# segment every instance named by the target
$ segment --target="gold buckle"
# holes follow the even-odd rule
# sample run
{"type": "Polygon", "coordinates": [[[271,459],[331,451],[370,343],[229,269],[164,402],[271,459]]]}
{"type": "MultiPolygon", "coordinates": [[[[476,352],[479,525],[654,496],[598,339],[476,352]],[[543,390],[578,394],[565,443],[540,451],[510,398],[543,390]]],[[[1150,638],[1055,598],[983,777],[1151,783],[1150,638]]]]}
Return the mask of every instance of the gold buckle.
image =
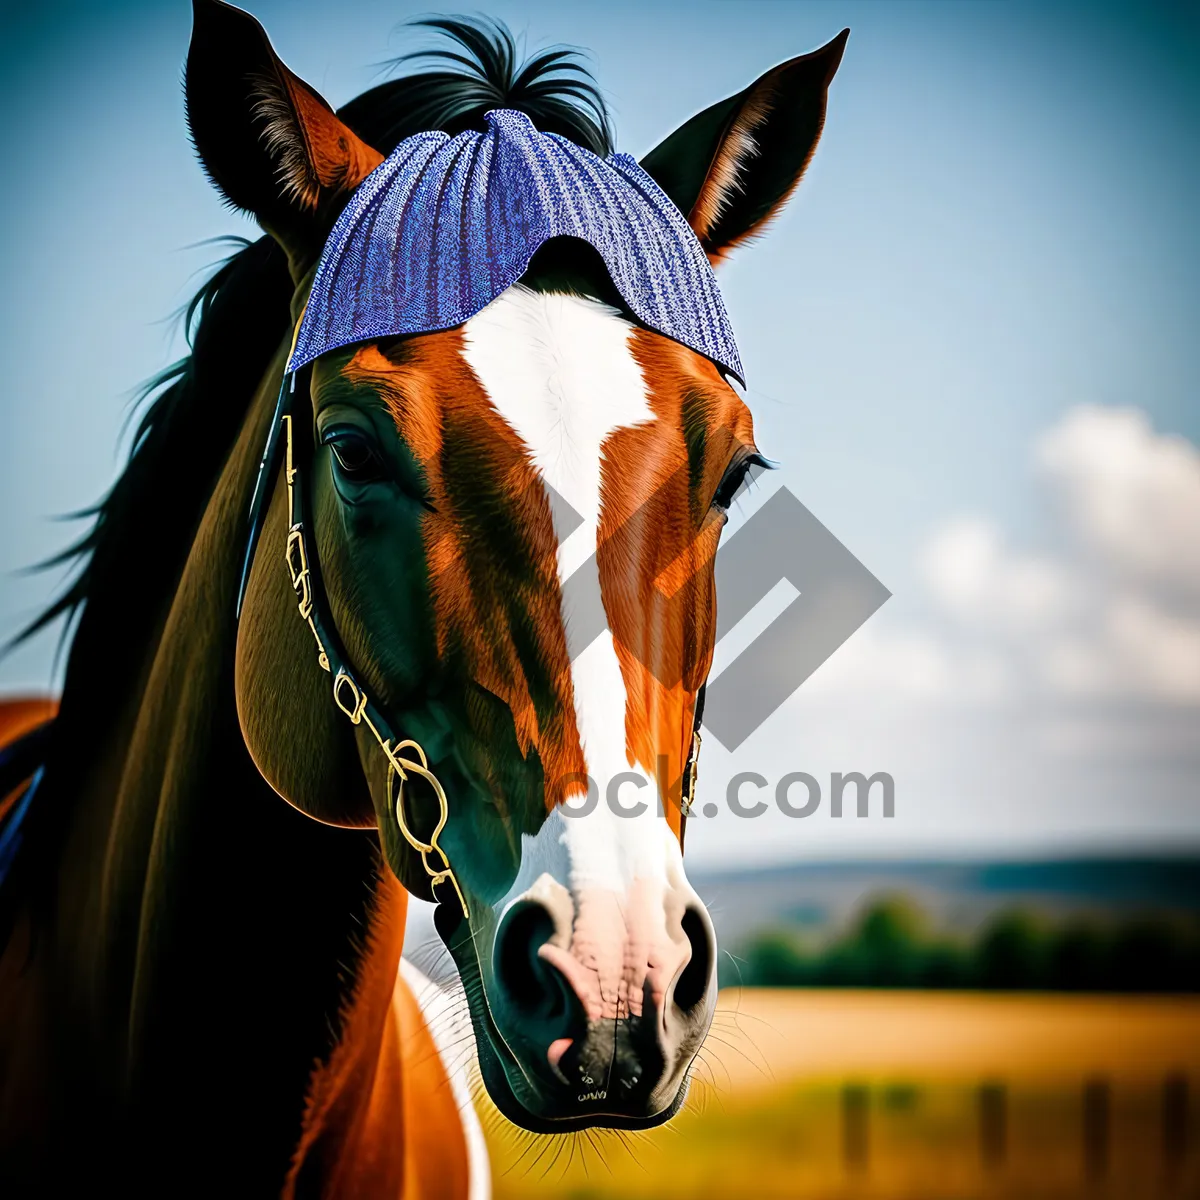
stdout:
{"type": "Polygon", "coordinates": [[[688,776],[686,783],[686,793],[681,799],[681,813],[683,817],[689,816],[691,808],[694,802],[698,771],[698,761],[701,745],[701,738],[698,730],[693,733],[688,776]]]}
{"type": "Polygon", "coordinates": [[[298,606],[301,617],[307,621],[312,612],[312,600],[309,570],[302,528],[294,527],[289,532],[285,550],[285,554],[292,585],[298,599],[298,606]]]}
{"type": "Polygon", "coordinates": [[[444,789],[434,773],[429,769],[427,757],[422,747],[411,739],[400,742],[394,749],[387,740],[380,743],[389,761],[387,790],[398,826],[404,838],[421,856],[422,863],[434,886],[448,880],[454,888],[465,917],[469,923],[470,915],[466,900],[445,852],[437,841],[448,820],[448,802],[444,789]],[[439,802],[439,818],[428,842],[421,841],[408,827],[404,811],[404,786],[410,772],[416,774],[428,781],[439,802]],[[400,756],[399,751],[412,749],[420,762],[400,756]],[[440,868],[430,864],[429,854],[436,854],[443,864],[440,868]],[[391,800],[394,782],[396,795],[391,800]]]}
{"type": "Polygon", "coordinates": [[[350,720],[352,724],[357,725],[361,722],[367,702],[367,697],[354,679],[341,667],[333,682],[333,696],[338,707],[350,720]],[[349,704],[343,696],[348,693],[349,704]]]}

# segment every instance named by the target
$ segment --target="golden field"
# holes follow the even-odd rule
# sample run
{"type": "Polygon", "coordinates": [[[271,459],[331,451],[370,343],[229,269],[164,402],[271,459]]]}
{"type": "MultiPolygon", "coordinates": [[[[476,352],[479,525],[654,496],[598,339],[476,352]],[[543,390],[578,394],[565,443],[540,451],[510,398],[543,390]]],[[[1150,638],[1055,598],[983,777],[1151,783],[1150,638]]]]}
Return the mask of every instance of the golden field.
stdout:
{"type": "Polygon", "coordinates": [[[525,1140],[492,1113],[484,1113],[499,1200],[547,1197],[641,1200],[759,1197],[941,1200],[983,1198],[1200,1196],[1197,1101],[1200,1084],[1200,998],[732,989],[725,991],[685,1111],[666,1127],[637,1137],[609,1134],[525,1140]]]}

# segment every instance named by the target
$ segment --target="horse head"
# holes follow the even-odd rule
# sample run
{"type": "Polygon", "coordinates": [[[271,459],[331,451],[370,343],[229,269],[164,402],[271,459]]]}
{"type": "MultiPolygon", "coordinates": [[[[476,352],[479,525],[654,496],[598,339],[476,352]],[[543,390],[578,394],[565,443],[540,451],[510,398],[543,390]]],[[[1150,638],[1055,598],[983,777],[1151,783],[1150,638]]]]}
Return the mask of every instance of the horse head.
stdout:
{"type": "MultiPolygon", "coordinates": [[[[683,1101],[689,1068],[711,1024],[716,998],[716,946],[711,920],[683,870],[683,828],[698,740],[698,701],[712,660],[715,620],[713,562],[730,499],[758,457],[750,412],[729,380],[734,368],[637,316],[638,303],[588,241],[554,238],[537,247],[522,273],[469,317],[448,327],[357,338],[324,351],[291,376],[285,465],[270,462],[260,537],[248,571],[237,648],[237,701],[245,741],[262,775],[296,808],[326,824],[378,829],[388,865],[413,894],[438,901],[436,924],[464,979],[485,1086],[504,1115],[535,1132],[598,1126],[645,1128],[667,1119],[683,1101]],[[288,533],[303,527],[302,562],[288,533]]],[[[286,251],[295,287],[293,319],[307,310],[331,232],[392,147],[370,145],[351,105],[339,115],[280,61],[254,18],[224,4],[199,0],[187,72],[188,121],[205,168],[230,203],[252,213],[286,251]]],[[[639,164],[685,220],[705,272],[780,211],[806,168],[823,125],[827,88],[843,53],[844,34],[822,49],[773,68],[746,89],[691,118],[639,164]]],[[[486,108],[508,107],[599,156],[607,150],[603,119],[566,117],[571,88],[547,104],[516,99],[452,113],[429,127],[483,137],[486,108]]],[[[348,256],[337,268],[359,292],[384,285],[348,256]]],[[[643,295],[641,303],[671,305],[671,297],[643,295]]]]}

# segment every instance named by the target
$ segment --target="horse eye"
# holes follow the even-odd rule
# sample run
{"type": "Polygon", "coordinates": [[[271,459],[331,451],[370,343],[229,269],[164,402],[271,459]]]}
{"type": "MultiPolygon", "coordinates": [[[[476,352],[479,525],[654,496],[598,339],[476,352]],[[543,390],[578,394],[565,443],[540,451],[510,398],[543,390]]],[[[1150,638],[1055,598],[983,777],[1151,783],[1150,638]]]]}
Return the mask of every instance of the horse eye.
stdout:
{"type": "Polygon", "coordinates": [[[370,440],[358,432],[336,431],[325,439],[331,448],[341,471],[349,480],[356,482],[367,482],[381,478],[384,473],[384,464],[370,440]]]}
{"type": "Polygon", "coordinates": [[[730,465],[717,488],[712,501],[712,507],[722,512],[727,512],[743,485],[751,468],[756,467],[765,468],[769,466],[767,460],[757,453],[752,453],[730,465]]]}

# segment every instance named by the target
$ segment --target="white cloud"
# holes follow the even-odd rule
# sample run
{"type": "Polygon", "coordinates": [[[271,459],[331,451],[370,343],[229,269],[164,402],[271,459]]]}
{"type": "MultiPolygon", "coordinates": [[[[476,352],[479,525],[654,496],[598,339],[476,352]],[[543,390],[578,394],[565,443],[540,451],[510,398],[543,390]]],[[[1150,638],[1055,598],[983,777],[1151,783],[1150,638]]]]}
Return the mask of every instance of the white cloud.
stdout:
{"type": "Polygon", "coordinates": [[[1043,681],[1051,692],[1077,699],[1155,700],[1171,704],[1200,704],[1200,619],[1177,617],[1143,596],[1126,593],[1101,599],[1091,623],[1079,631],[1055,631],[1046,639],[1041,664],[1043,681]]]}
{"type": "Polygon", "coordinates": [[[1035,460],[1045,476],[1065,500],[1072,526],[1084,546],[1129,582],[1135,578],[1200,597],[1200,450],[1184,438],[1155,433],[1145,412],[1134,408],[1105,408],[1086,404],[1072,409],[1035,443],[1035,460]]]}
{"type": "Polygon", "coordinates": [[[860,689],[921,700],[975,704],[1017,699],[1074,702],[1127,700],[1183,704],[1200,703],[1200,450],[1181,438],[1156,433],[1141,410],[1076,406],[1035,440],[1033,463],[1067,520],[1056,522],[1051,512],[1051,543],[1063,547],[1054,556],[1013,545],[996,522],[982,515],[957,515],[933,530],[917,557],[917,572],[932,607],[931,620],[905,630],[892,623],[886,610],[842,648],[807,686],[829,690],[860,689]]]}
{"type": "Polygon", "coordinates": [[[1194,612],[1188,617],[1176,616],[1155,605],[1151,599],[1134,595],[1118,596],[1105,608],[1105,633],[1108,646],[1134,692],[1168,701],[1200,702],[1200,617],[1194,612]]]}
{"type": "Polygon", "coordinates": [[[889,701],[896,697],[933,702],[989,702],[1000,698],[1011,689],[1011,674],[1002,656],[986,646],[954,646],[930,630],[892,626],[886,609],[853,635],[804,685],[805,697],[839,696],[853,699],[862,704],[872,697],[889,701]]]}
{"type": "Polygon", "coordinates": [[[1074,606],[1074,581],[1070,573],[1049,559],[1009,550],[997,525],[985,518],[974,515],[949,519],[929,540],[919,558],[920,573],[933,598],[949,613],[965,621],[1017,630],[1035,628],[1067,616],[1074,606]]]}

